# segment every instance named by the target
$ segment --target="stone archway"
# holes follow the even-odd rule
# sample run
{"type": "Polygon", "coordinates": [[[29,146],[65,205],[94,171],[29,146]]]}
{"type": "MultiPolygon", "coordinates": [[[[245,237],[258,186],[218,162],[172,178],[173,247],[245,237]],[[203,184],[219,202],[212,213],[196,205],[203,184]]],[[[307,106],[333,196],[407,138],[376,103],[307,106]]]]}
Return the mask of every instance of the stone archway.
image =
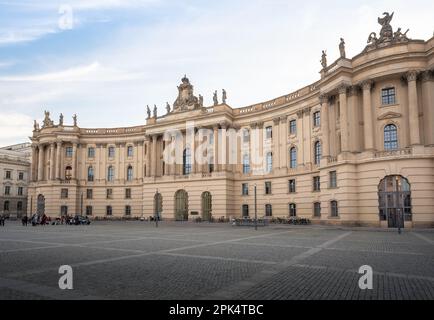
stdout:
{"type": "Polygon", "coordinates": [[[212,196],[210,192],[203,192],[201,198],[202,215],[202,219],[205,221],[210,221],[212,217],[212,196]]]}
{"type": "Polygon", "coordinates": [[[407,179],[398,175],[393,175],[391,176],[387,176],[381,180],[378,187],[379,209],[380,221],[387,221],[389,228],[395,228],[399,227],[404,228],[404,221],[412,221],[411,191],[410,185],[407,179]]]}
{"type": "Polygon", "coordinates": [[[175,200],[174,198],[175,204],[175,220],[178,221],[188,221],[188,193],[184,190],[178,190],[175,194],[175,200]]]}

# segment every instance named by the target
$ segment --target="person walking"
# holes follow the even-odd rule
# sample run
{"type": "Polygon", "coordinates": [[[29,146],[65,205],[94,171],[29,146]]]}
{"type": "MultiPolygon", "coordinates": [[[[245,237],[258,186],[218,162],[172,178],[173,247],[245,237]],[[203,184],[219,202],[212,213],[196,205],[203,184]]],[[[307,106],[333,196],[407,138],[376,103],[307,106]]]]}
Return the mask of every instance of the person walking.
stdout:
{"type": "Polygon", "coordinates": [[[23,216],[22,220],[22,224],[23,226],[27,226],[28,222],[28,218],[26,214],[25,216],[23,216]]]}
{"type": "Polygon", "coordinates": [[[5,222],[5,216],[4,215],[0,215],[0,226],[3,226],[4,228],[5,222]]]}

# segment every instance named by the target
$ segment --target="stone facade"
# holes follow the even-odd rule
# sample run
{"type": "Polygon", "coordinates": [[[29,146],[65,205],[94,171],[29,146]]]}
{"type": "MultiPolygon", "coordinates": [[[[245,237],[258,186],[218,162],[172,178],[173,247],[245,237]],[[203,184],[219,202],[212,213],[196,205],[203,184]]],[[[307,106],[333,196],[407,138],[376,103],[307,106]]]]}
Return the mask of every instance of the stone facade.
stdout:
{"type": "MultiPolygon", "coordinates": [[[[252,216],[254,212],[253,187],[257,186],[257,216],[287,217],[291,215],[308,218],[316,223],[385,226],[394,226],[392,215],[403,220],[405,227],[418,227],[434,225],[434,59],[434,37],[427,41],[397,37],[373,41],[362,53],[348,60],[344,54],[330,66],[324,64],[319,81],[284,96],[250,106],[235,109],[225,103],[218,105],[215,93],[213,106],[202,106],[203,96],[195,97],[188,77],[182,79],[177,100],[164,116],[151,115],[149,107],[147,123],[139,127],[104,129],[87,129],[78,127],[76,117],[73,125],[54,124],[48,112],[41,129],[35,124],[32,140],[32,162],[29,198],[50,216],[81,213],[99,217],[152,216],[155,210],[154,196],[158,192],[162,197],[161,217],[174,220],[184,210],[184,218],[209,217],[240,217],[243,213],[252,216]],[[186,163],[186,154],[175,165],[165,160],[165,152],[169,147],[189,149],[192,155],[205,140],[211,147],[208,163],[186,163]],[[395,205],[379,202],[382,180],[397,193],[383,195],[395,197],[395,205]],[[175,145],[172,135],[166,133],[177,129],[183,136],[175,145]],[[188,139],[188,123],[193,123],[196,133],[193,139],[188,139]],[[232,148],[229,132],[235,132],[236,147],[232,148]],[[264,159],[258,164],[253,162],[253,153],[264,159]],[[204,138],[199,129],[210,129],[204,138]],[[400,198],[410,188],[411,196],[400,198]]],[[[390,18],[380,23],[390,33],[390,18]]]]}
{"type": "Polygon", "coordinates": [[[29,171],[31,160],[30,143],[21,144],[0,148],[0,184],[1,188],[0,193],[0,214],[3,214],[11,218],[18,218],[27,213],[27,194],[29,178],[29,171]]]}

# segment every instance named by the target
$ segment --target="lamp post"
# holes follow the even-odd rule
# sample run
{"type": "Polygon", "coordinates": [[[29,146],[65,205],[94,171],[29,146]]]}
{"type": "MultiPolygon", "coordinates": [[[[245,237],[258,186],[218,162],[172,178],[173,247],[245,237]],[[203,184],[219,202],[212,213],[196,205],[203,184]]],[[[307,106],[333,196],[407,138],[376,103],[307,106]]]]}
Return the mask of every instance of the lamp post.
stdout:
{"type": "Polygon", "coordinates": [[[156,228],[158,228],[158,219],[159,213],[158,214],[159,207],[158,209],[159,205],[159,202],[158,204],[159,200],[158,193],[158,189],[157,187],[156,192],[154,198],[155,208],[154,217],[156,225],[156,228]]]}
{"type": "Polygon", "coordinates": [[[80,202],[81,200],[80,205],[80,215],[83,216],[83,192],[81,192],[81,195],[80,202]]]}
{"type": "Polygon", "coordinates": [[[257,186],[255,183],[254,188],[254,203],[255,219],[255,231],[257,231],[257,186]]]}

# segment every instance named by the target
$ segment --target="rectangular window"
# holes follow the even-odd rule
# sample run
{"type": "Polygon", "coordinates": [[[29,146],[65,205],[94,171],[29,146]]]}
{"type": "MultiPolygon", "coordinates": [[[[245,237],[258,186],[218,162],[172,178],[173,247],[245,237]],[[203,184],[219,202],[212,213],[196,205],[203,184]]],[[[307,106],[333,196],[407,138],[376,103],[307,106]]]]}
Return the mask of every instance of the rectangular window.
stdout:
{"type": "Polygon", "coordinates": [[[329,187],[332,188],[337,188],[337,172],[335,171],[331,171],[330,173],[329,171],[329,176],[330,182],[329,187]]]}
{"type": "Polygon", "coordinates": [[[272,126],[268,126],[267,128],[266,126],[266,139],[269,140],[267,139],[272,139],[272,126]]]}
{"type": "Polygon", "coordinates": [[[67,199],[68,197],[68,189],[61,189],[61,199],[67,199]]]}
{"type": "Polygon", "coordinates": [[[320,178],[319,176],[315,176],[314,178],[313,176],[313,191],[320,191],[320,178]]]}
{"type": "Polygon", "coordinates": [[[131,214],[131,206],[127,205],[125,208],[125,214],[126,216],[130,216],[131,214]]]}
{"type": "Polygon", "coordinates": [[[296,204],[292,203],[290,204],[289,205],[289,216],[292,217],[296,217],[297,213],[296,215],[296,204]]]}
{"type": "Polygon", "coordinates": [[[23,181],[24,179],[24,173],[23,172],[19,172],[18,179],[18,180],[23,181]]]}
{"type": "Polygon", "coordinates": [[[115,148],[113,147],[109,147],[108,150],[108,157],[110,158],[114,158],[115,154],[115,148]]]}
{"type": "Polygon", "coordinates": [[[243,132],[243,141],[244,143],[248,143],[250,140],[250,133],[248,129],[244,129],[243,132]]]}
{"type": "Polygon", "coordinates": [[[8,180],[12,179],[12,175],[11,170],[10,172],[9,170],[5,172],[5,179],[9,179],[8,180]]]}
{"type": "Polygon", "coordinates": [[[95,148],[91,147],[89,147],[88,150],[88,158],[95,158],[95,148]]]}
{"type": "Polygon", "coordinates": [[[319,127],[320,125],[320,112],[318,111],[314,113],[313,116],[313,123],[314,127],[319,127]]]}
{"type": "Polygon", "coordinates": [[[288,183],[289,187],[289,193],[295,193],[296,191],[296,181],[295,179],[291,179],[291,181],[290,179],[288,183]]]}
{"type": "Polygon", "coordinates": [[[291,135],[295,135],[297,130],[296,120],[291,120],[289,124],[289,132],[291,135]]]}
{"type": "Polygon", "coordinates": [[[249,194],[249,190],[248,185],[247,183],[243,183],[242,186],[242,194],[243,196],[247,196],[249,194]]]}
{"type": "Polygon", "coordinates": [[[265,207],[265,216],[270,217],[272,216],[272,205],[270,204],[266,204],[265,207]]]}
{"type": "Polygon", "coordinates": [[[107,206],[106,209],[106,214],[107,216],[111,216],[112,214],[112,207],[111,206],[107,206]]]}
{"type": "Polygon", "coordinates": [[[66,147],[65,151],[66,153],[66,157],[68,158],[72,158],[73,154],[73,148],[71,147],[66,147]]]}
{"type": "Polygon", "coordinates": [[[23,202],[19,201],[18,203],[17,201],[17,211],[22,211],[23,209],[23,202]]]}
{"type": "Polygon", "coordinates": [[[248,217],[249,215],[249,205],[246,205],[246,204],[242,206],[242,216],[244,217],[248,217]]]}
{"type": "Polygon", "coordinates": [[[18,196],[23,196],[23,187],[18,187],[18,196]]]}
{"type": "Polygon", "coordinates": [[[125,198],[127,199],[131,199],[131,190],[132,189],[128,188],[126,189],[125,190],[125,198]]]}
{"type": "Polygon", "coordinates": [[[67,216],[68,214],[68,207],[66,206],[61,206],[61,216],[67,216]]]}
{"type": "Polygon", "coordinates": [[[91,189],[87,189],[86,196],[87,199],[93,199],[93,190],[91,189]]]}
{"type": "Polygon", "coordinates": [[[393,88],[388,88],[382,89],[382,105],[391,105],[396,103],[396,99],[395,88],[391,87],[393,88]]]}
{"type": "Polygon", "coordinates": [[[6,195],[10,195],[10,193],[11,187],[9,186],[5,186],[4,193],[6,195]]]}
{"type": "Polygon", "coordinates": [[[133,146],[128,146],[127,151],[127,156],[129,157],[133,157],[133,146]]]}
{"type": "Polygon", "coordinates": [[[319,202],[315,202],[314,205],[314,217],[320,217],[321,215],[321,203],[319,202]]]}
{"type": "Polygon", "coordinates": [[[106,192],[106,198],[108,199],[112,199],[113,197],[113,190],[111,189],[107,189],[106,192]]]}
{"type": "Polygon", "coordinates": [[[339,216],[338,209],[338,205],[337,201],[332,201],[330,202],[331,210],[331,217],[337,217],[339,216]]]}
{"type": "Polygon", "coordinates": [[[86,214],[87,216],[91,216],[93,213],[93,207],[91,206],[86,206],[86,214]]]}
{"type": "Polygon", "coordinates": [[[267,195],[271,195],[272,193],[272,189],[271,182],[265,182],[265,194],[267,195]]]}

